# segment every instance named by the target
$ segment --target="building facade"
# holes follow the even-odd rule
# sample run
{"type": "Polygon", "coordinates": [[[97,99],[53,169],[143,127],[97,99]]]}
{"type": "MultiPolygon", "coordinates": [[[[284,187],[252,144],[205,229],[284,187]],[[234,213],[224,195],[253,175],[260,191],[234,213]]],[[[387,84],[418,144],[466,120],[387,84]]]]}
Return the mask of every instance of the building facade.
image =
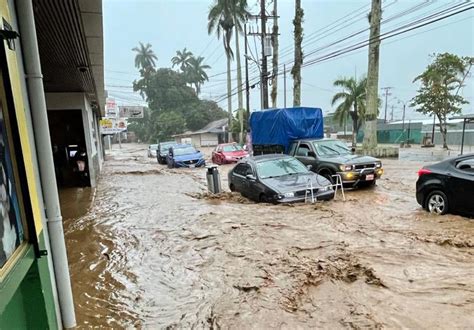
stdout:
{"type": "Polygon", "coordinates": [[[104,109],[102,1],[93,0],[0,0],[0,235],[0,329],[74,327],[75,319],[58,194],[58,187],[76,185],[75,178],[69,171],[74,165],[74,151],[84,150],[87,158],[87,185],[95,186],[102,164],[102,146],[97,123],[104,109]]]}

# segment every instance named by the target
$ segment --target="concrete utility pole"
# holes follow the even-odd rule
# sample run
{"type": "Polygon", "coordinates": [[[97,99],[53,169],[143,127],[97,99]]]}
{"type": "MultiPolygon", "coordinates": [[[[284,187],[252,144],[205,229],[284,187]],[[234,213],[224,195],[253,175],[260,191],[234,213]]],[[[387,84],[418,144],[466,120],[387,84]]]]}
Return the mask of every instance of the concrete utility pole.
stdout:
{"type": "Polygon", "coordinates": [[[389,121],[393,122],[394,118],[394,105],[392,105],[391,108],[392,108],[391,111],[391,120],[389,121]]]}
{"type": "Polygon", "coordinates": [[[367,109],[365,117],[365,131],[363,145],[364,150],[371,152],[377,148],[377,123],[378,101],[378,87],[379,65],[379,53],[380,41],[379,37],[380,33],[381,7],[381,0],[372,0],[372,5],[371,12],[369,16],[370,28],[370,41],[368,59],[367,90],[367,109]]]}
{"type": "Polygon", "coordinates": [[[302,46],[303,34],[302,23],[304,12],[301,6],[301,0],[295,0],[295,17],[293,21],[294,27],[294,64],[291,72],[293,76],[294,87],[293,88],[293,106],[297,107],[301,105],[301,68],[303,61],[302,46]]]}
{"type": "MultiPolygon", "coordinates": [[[[380,88],[385,91],[385,108],[384,123],[387,123],[387,112],[388,100],[388,96],[392,95],[389,91],[394,87],[382,87],[384,88],[380,88]]],[[[393,118],[392,119],[393,121],[393,118]]]]}
{"type": "Polygon", "coordinates": [[[278,39],[279,31],[278,23],[277,8],[277,0],[273,0],[274,9],[273,10],[273,15],[274,19],[272,37],[273,54],[272,63],[272,90],[271,92],[272,108],[277,108],[278,81],[278,63],[279,63],[278,59],[279,49],[278,51],[279,43],[278,39]]]}
{"type": "Polygon", "coordinates": [[[262,58],[262,82],[261,89],[262,87],[263,106],[264,110],[269,108],[268,97],[268,84],[267,61],[267,56],[265,52],[266,32],[266,20],[267,20],[265,4],[265,0],[260,0],[261,8],[260,16],[261,22],[261,36],[262,58]]]}
{"type": "Polygon", "coordinates": [[[247,28],[247,24],[244,25],[245,45],[245,71],[246,79],[245,83],[246,87],[246,104],[247,118],[251,117],[250,116],[250,89],[249,82],[248,61],[248,45],[247,28]]]}
{"type": "Polygon", "coordinates": [[[283,67],[284,73],[284,107],[286,110],[287,102],[287,98],[286,100],[287,92],[286,75],[286,64],[284,64],[284,69],[283,67]]]}

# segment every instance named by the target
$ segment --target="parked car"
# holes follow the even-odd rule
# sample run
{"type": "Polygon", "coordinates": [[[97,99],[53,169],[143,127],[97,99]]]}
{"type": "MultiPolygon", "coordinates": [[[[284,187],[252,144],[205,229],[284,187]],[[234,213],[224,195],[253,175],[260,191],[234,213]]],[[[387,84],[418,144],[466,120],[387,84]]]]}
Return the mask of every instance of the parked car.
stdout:
{"type": "Polygon", "coordinates": [[[219,144],[212,153],[212,162],[216,164],[224,164],[237,162],[243,158],[249,156],[248,152],[244,150],[241,146],[235,143],[229,143],[227,144],[219,144]]]}
{"type": "Polygon", "coordinates": [[[194,148],[193,146],[186,144],[177,144],[170,147],[167,157],[167,163],[169,168],[174,168],[185,167],[192,168],[205,166],[205,161],[202,153],[194,148]]]}
{"type": "Polygon", "coordinates": [[[147,154],[149,158],[156,157],[157,153],[158,145],[156,144],[152,144],[148,146],[148,149],[147,154]]]}
{"type": "Polygon", "coordinates": [[[466,214],[472,216],[474,215],[474,154],[470,154],[446,160],[432,165],[426,166],[418,171],[418,179],[416,185],[416,197],[417,201],[423,208],[432,213],[440,214],[444,214],[448,212],[466,214]]]}
{"type": "Polygon", "coordinates": [[[168,141],[164,142],[161,142],[158,144],[157,155],[156,155],[158,163],[161,164],[166,164],[166,161],[169,150],[170,147],[175,145],[178,144],[174,141],[168,141]]]}
{"type": "Polygon", "coordinates": [[[340,174],[344,186],[349,187],[366,186],[375,185],[377,179],[381,177],[384,171],[380,160],[374,157],[357,155],[340,140],[332,139],[304,139],[291,141],[289,154],[293,156],[306,165],[312,165],[312,171],[325,177],[329,180],[333,182],[334,178],[332,176],[336,174],[340,174]]]}
{"type": "Polygon", "coordinates": [[[244,196],[258,202],[265,202],[280,203],[304,201],[308,190],[310,198],[312,186],[313,196],[318,200],[331,200],[334,196],[334,191],[329,181],[322,176],[312,172],[302,163],[293,157],[282,154],[274,154],[243,158],[229,173],[228,176],[229,187],[231,191],[239,192],[244,196]]]}

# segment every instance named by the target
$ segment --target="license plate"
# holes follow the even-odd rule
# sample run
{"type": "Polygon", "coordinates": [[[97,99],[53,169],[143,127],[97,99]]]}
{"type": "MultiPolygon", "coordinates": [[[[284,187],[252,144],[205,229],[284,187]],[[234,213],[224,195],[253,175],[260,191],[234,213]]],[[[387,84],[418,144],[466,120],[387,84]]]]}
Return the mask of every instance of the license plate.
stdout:
{"type": "Polygon", "coordinates": [[[374,180],[374,174],[370,174],[366,175],[366,181],[370,181],[374,180]]]}
{"type": "Polygon", "coordinates": [[[190,166],[189,164],[189,168],[195,168],[195,164],[191,164],[190,166]]]}

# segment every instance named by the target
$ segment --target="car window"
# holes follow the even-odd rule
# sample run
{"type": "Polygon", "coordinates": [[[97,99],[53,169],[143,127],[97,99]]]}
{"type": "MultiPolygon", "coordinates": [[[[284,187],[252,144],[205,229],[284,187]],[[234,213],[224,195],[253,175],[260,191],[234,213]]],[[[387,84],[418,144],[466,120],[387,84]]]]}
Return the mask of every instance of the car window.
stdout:
{"type": "Polygon", "coordinates": [[[462,171],[469,173],[474,174],[474,157],[466,159],[460,161],[456,164],[456,168],[462,171]]]}
{"type": "Polygon", "coordinates": [[[294,155],[296,150],[297,144],[297,142],[293,142],[290,147],[289,155],[290,153],[290,155],[294,155]]]}
{"type": "Polygon", "coordinates": [[[242,176],[246,176],[249,166],[245,164],[239,164],[235,167],[234,172],[234,173],[242,176]]]}
{"type": "Polygon", "coordinates": [[[226,152],[241,151],[242,149],[242,147],[238,145],[226,145],[228,146],[223,146],[223,151],[226,152]]]}
{"type": "Polygon", "coordinates": [[[257,172],[259,177],[263,179],[273,177],[277,177],[289,175],[300,174],[304,174],[308,173],[308,169],[298,160],[292,157],[287,158],[261,161],[257,163],[257,172]]]}
{"type": "Polygon", "coordinates": [[[309,145],[303,143],[298,147],[297,154],[295,155],[299,156],[308,157],[308,152],[309,154],[310,149],[309,145]]]}

